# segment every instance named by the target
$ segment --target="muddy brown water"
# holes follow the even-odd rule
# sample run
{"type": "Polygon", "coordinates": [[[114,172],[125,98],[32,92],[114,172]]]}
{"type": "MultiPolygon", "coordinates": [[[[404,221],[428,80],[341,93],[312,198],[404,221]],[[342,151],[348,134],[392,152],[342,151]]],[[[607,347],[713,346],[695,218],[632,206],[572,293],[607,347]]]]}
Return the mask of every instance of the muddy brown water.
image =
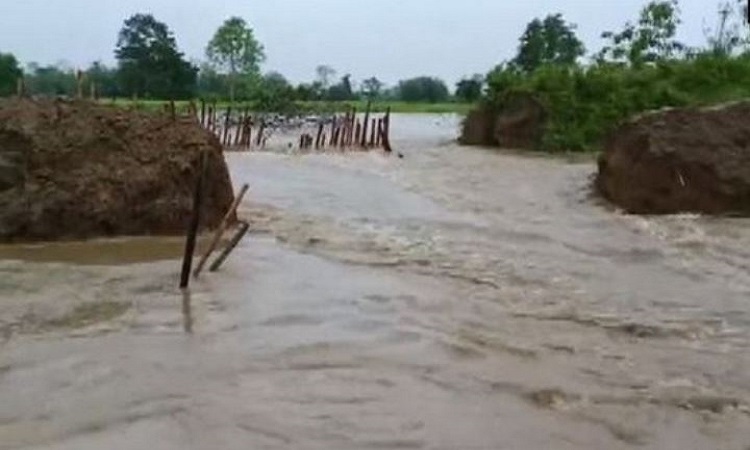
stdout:
{"type": "Polygon", "coordinates": [[[177,289],[181,240],[142,239],[0,249],[0,449],[421,449],[748,449],[750,445],[750,220],[693,216],[641,217],[623,215],[592,198],[589,189],[594,164],[459,147],[452,143],[458,118],[448,116],[396,116],[393,138],[404,160],[375,153],[300,155],[274,151],[228,154],[234,182],[252,186],[240,213],[251,220],[253,230],[220,273],[201,276],[185,299],[177,289]]]}

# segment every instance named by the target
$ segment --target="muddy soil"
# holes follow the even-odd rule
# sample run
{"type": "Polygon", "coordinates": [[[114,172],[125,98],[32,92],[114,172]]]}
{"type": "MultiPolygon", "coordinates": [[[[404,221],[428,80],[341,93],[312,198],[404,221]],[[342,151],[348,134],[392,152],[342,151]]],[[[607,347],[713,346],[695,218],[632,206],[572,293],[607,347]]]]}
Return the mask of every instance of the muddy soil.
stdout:
{"type": "Polygon", "coordinates": [[[597,187],[606,198],[629,212],[639,214],[669,214],[689,212],[716,214],[750,215],[750,102],[741,102],[702,109],[674,109],[649,113],[633,119],[613,132],[605,145],[606,150],[600,159],[597,187]]]}
{"type": "Polygon", "coordinates": [[[187,226],[202,153],[207,155],[205,201],[203,224],[207,229],[217,226],[234,198],[231,183],[219,141],[190,118],[179,118],[175,121],[168,115],[138,112],[81,101],[25,100],[6,100],[0,103],[0,241],[34,241],[128,235],[182,235],[187,226]]]}

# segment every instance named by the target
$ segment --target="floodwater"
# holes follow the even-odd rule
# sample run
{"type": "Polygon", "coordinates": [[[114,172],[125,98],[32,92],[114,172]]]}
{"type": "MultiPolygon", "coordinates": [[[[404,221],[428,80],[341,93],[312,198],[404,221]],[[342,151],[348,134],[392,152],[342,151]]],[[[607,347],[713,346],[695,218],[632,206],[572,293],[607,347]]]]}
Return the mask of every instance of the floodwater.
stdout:
{"type": "Polygon", "coordinates": [[[202,275],[184,297],[177,288],[180,247],[174,240],[142,239],[0,249],[0,449],[581,449],[750,449],[750,221],[685,215],[652,218],[623,215],[591,196],[589,187],[595,164],[455,146],[457,118],[448,116],[395,116],[393,141],[403,159],[372,153],[298,155],[272,151],[227,154],[235,184],[250,183],[251,190],[240,209],[253,228],[220,272],[202,275]]]}

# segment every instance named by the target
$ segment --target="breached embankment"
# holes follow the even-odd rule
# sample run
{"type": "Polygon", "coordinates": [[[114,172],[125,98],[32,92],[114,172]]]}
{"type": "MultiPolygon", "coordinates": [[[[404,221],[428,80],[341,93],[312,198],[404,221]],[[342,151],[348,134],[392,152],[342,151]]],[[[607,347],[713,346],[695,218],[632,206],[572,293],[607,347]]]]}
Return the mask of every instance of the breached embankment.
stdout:
{"type": "Polygon", "coordinates": [[[193,118],[179,118],[133,111],[81,101],[41,100],[9,100],[0,103],[0,241],[26,241],[71,239],[123,235],[171,235],[184,233],[190,216],[194,187],[200,171],[202,153],[207,153],[205,199],[201,225],[209,229],[218,225],[233,199],[232,186],[220,143],[211,133],[202,129],[193,118]]]}
{"type": "Polygon", "coordinates": [[[605,144],[605,151],[600,159],[596,186],[603,196],[628,212],[638,214],[667,214],[685,212],[716,214],[750,215],[750,102],[740,102],[708,108],[687,108],[662,110],[641,115],[622,125],[612,133],[605,144]]]}

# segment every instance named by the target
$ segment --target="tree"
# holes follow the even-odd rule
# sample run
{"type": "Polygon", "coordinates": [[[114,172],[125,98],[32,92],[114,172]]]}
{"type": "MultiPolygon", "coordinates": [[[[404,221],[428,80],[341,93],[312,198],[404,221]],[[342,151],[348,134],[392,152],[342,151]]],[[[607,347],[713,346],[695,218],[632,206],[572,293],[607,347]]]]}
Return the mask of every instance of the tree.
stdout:
{"type": "Polygon", "coordinates": [[[449,97],[449,91],[445,83],[440,79],[424,76],[415,78],[399,81],[398,90],[400,100],[410,102],[427,102],[434,103],[442,101],[446,101],[449,97]]]}
{"type": "Polygon", "coordinates": [[[527,25],[525,32],[520,39],[520,43],[517,55],[512,63],[525,72],[530,73],[544,65],[549,64],[572,66],[576,64],[578,58],[585,54],[585,48],[583,44],[577,37],[575,33],[576,26],[565,21],[561,14],[548,15],[544,20],[535,19],[527,25]]]}
{"type": "Polygon", "coordinates": [[[317,82],[321,85],[324,90],[330,87],[333,79],[336,75],[336,70],[330,66],[326,65],[320,65],[316,68],[317,82]]]}
{"type": "Polygon", "coordinates": [[[347,74],[348,75],[343,76],[338,84],[331,86],[328,90],[327,99],[331,101],[342,101],[351,100],[355,98],[352,85],[351,79],[351,75],[347,74]]]}
{"type": "Polygon", "coordinates": [[[316,100],[320,98],[320,90],[318,86],[311,84],[302,83],[298,85],[295,89],[295,98],[300,101],[311,101],[316,100]]]}
{"type": "Polygon", "coordinates": [[[677,0],[653,0],[641,10],[637,24],[627,22],[623,30],[619,33],[609,32],[602,33],[602,37],[609,40],[610,44],[602,49],[597,57],[600,62],[628,63],[633,66],[637,66],[670,58],[686,49],[685,45],[674,39],[677,28],[681,21],[679,17],[679,6],[677,0]]]}
{"type": "Polygon", "coordinates": [[[242,18],[233,17],[225,21],[217,31],[207,46],[206,52],[208,59],[219,68],[226,71],[229,76],[230,100],[234,101],[238,75],[249,77],[258,75],[261,63],[265,60],[264,48],[256,39],[253,31],[242,18]]]}
{"type": "Polygon", "coordinates": [[[364,96],[369,100],[373,100],[379,97],[380,94],[383,87],[383,83],[376,77],[372,77],[367,79],[362,82],[362,88],[364,96]]]}
{"type": "Polygon", "coordinates": [[[254,96],[256,100],[256,108],[263,111],[284,112],[292,110],[294,106],[295,90],[285,77],[277,72],[269,72],[262,77],[257,91],[254,96]]]}
{"type": "Polygon", "coordinates": [[[182,53],[178,51],[176,42],[171,32],[166,25],[156,20],[152,15],[136,14],[125,21],[123,28],[120,32],[115,53],[119,64],[119,79],[125,94],[165,99],[180,99],[192,97],[195,89],[198,69],[185,60],[182,53]]]}
{"type": "Polygon", "coordinates": [[[197,82],[197,91],[199,96],[208,100],[217,100],[226,95],[228,91],[228,84],[226,75],[218,73],[214,67],[206,62],[200,65],[197,82]]]}
{"type": "Polygon", "coordinates": [[[743,22],[747,16],[747,6],[744,0],[734,0],[734,2],[726,1],[721,3],[718,8],[719,18],[718,25],[715,29],[705,28],[704,30],[708,43],[709,50],[716,55],[723,56],[727,56],[731,55],[739,48],[748,44],[748,36],[745,28],[743,22]]]}
{"type": "Polygon", "coordinates": [[[99,95],[103,97],[115,97],[120,95],[117,79],[117,71],[104,65],[98,61],[92,64],[86,71],[86,76],[89,82],[94,85],[99,95]]]}
{"type": "Polygon", "coordinates": [[[465,102],[477,102],[481,97],[484,84],[484,76],[477,74],[472,77],[460,80],[456,85],[456,91],[455,95],[458,100],[465,102]]]}
{"type": "Polygon", "coordinates": [[[77,84],[76,76],[72,68],[66,67],[61,64],[45,66],[40,66],[35,63],[30,63],[28,69],[29,74],[26,78],[27,87],[29,92],[34,94],[48,96],[71,96],[75,94],[77,84]]]}
{"type": "Polygon", "coordinates": [[[0,53],[0,97],[9,96],[16,92],[17,82],[18,79],[23,76],[23,72],[21,69],[17,60],[13,54],[9,54],[0,53]]]}

